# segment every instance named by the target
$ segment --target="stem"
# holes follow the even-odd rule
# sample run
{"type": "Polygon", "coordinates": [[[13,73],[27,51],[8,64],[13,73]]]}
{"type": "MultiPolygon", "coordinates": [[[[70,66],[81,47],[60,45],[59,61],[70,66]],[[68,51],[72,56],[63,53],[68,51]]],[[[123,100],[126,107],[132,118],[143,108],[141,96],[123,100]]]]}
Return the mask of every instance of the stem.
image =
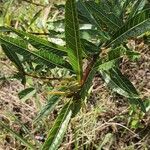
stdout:
{"type": "MultiPolygon", "coordinates": [[[[43,76],[39,76],[32,74],[30,74],[26,72],[24,73],[27,77],[28,76],[39,79],[53,80],[66,80],[63,78],[55,78],[54,76],[54,78],[43,76]]],[[[66,79],[67,81],[67,78],[66,79]]],[[[69,78],[68,79],[69,81],[69,78]]]]}
{"type": "Polygon", "coordinates": [[[94,55],[92,59],[89,63],[85,69],[82,81],[82,85],[84,85],[84,83],[85,83],[92,68],[95,63],[96,62],[97,62],[98,57],[99,59],[99,54],[95,54],[97,55],[94,55]]]}
{"type": "MultiPolygon", "coordinates": [[[[26,72],[23,72],[21,73],[27,76],[29,76],[33,78],[44,80],[56,80],[60,81],[65,80],[71,81],[73,79],[71,78],[60,78],[52,77],[54,78],[50,77],[43,76],[39,76],[32,74],[30,74],[26,72]]],[[[14,69],[13,69],[6,63],[2,61],[0,61],[0,63],[1,63],[7,67],[8,69],[12,71],[12,73],[16,73],[14,74],[18,73],[18,71],[14,69]]]]}

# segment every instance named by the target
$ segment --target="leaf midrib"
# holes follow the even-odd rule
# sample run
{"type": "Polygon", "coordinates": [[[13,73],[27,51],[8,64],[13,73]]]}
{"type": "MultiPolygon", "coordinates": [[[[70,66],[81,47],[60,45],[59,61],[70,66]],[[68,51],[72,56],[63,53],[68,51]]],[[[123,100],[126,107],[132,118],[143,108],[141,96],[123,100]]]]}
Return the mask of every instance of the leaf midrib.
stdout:
{"type": "Polygon", "coordinates": [[[115,74],[117,74],[120,80],[119,81],[121,81],[121,83],[122,83],[121,85],[123,90],[124,89],[124,91],[126,90],[124,89],[125,86],[127,91],[126,92],[127,92],[134,95],[137,95],[138,96],[136,93],[133,93],[124,81],[124,80],[123,81],[119,74],[117,72],[115,69],[112,70],[115,72],[115,74]],[[122,84],[124,84],[122,85],[122,84]],[[123,86],[124,85],[124,86],[123,86]]]}
{"type": "MultiPolygon", "coordinates": [[[[47,41],[41,38],[40,39],[33,35],[19,30],[17,32],[17,30],[10,27],[6,27],[9,29],[17,34],[17,33],[22,35],[24,39],[26,34],[27,38],[28,37],[30,38],[26,40],[29,41],[30,40],[36,42],[37,39],[38,43],[39,43],[45,46],[55,50],[55,49],[61,52],[66,52],[65,48],[62,46],[58,45],[59,47],[55,46],[57,47],[50,45],[49,45],[49,41],[47,41]],[[62,48],[59,48],[60,46],[62,48]]],[[[51,44],[55,44],[56,43],[51,43],[50,41],[51,44]]]]}
{"type": "MultiPolygon", "coordinates": [[[[71,108],[71,103],[68,103],[68,106],[65,112],[60,124],[61,124],[58,128],[56,134],[54,136],[50,136],[48,139],[48,140],[52,138],[52,141],[55,141],[55,139],[56,139],[60,129],[61,129],[61,127],[63,123],[64,122],[67,115],[67,112],[69,115],[68,111],[69,112],[72,110],[69,111],[70,106],[71,108]]],[[[51,143],[50,147],[53,145],[51,143]]],[[[51,129],[50,133],[52,131],[51,129]]],[[[50,142],[52,143],[54,142],[50,142]]],[[[63,108],[62,107],[62,109],[63,109],[63,108]]],[[[58,117],[59,117],[59,116],[58,115],[58,117]]],[[[54,124],[55,126],[55,123],[54,124]]],[[[44,150],[44,149],[43,148],[43,150],[44,150]]]]}
{"type": "MultiPolygon", "coordinates": [[[[105,46],[107,46],[107,47],[113,43],[121,37],[123,36],[130,31],[135,28],[148,21],[150,21],[150,18],[149,18],[145,20],[144,21],[134,26],[122,34],[118,37],[113,40],[112,42],[105,46]]],[[[116,34],[118,32],[117,30],[116,34]]],[[[124,25],[123,27],[125,27],[124,25]]],[[[121,29],[121,28],[120,27],[120,29],[121,29]]]]}
{"type": "Polygon", "coordinates": [[[31,54],[44,60],[45,61],[46,61],[60,67],[64,67],[51,61],[46,59],[43,57],[39,55],[37,55],[37,54],[32,52],[25,48],[18,45],[15,44],[17,43],[12,43],[9,39],[9,41],[4,40],[6,39],[1,38],[1,37],[0,35],[1,40],[5,41],[6,43],[10,43],[10,44],[22,49],[23,49],[31,54]]]}
{"type": "MultiPolygon", "coordinates": [[[[131,93],[130,94],[126,91],[124,89],[120,88],[121,87],[117,85],[119,84],[115,84],[117,83],[112,80],[111,79],[111,78],[106,71],[104,71],[109,79],[109,81],[110,79],[112,83],[113,81],[113,83],[116,87],[120,87],[118,88],[122,90],[121,91],[127,95],[128,95],[128,98],[135,98],[136,99],[140,97],[134,97],[134,95],[133,93],[133,97],[129,97],[131,93]]],[[[121,94],[116,91],[118,94],[123,95],[121,94]]],[[[114,91],[116,89],[115,87],[114,91]]],[[[100,72],[102,72],[101,70],[100,72]]],[[[127,97],[126,95],[125,97],[127,97]]],[[[109,85],[109,82],[108,83],[109,85]]],[[[132,96],[132,95],[131,94],[131,96],[132,96]]]]}
{"type": "MultiPolygon", "coordinates": [[[[73,25],[75,37],[75,42],[76,46],[75,44],[76,48],[76,52],[77,56],[76,55],[77,59],[77,65],[79,73],[79,79],[81,79],[80,75],[81,75],[80,61],[79,52],[78,48],[78,44],[77,37],[78,39],[76,31],[76,28],[75,24],[76,26],[74,15],[76,17],[74,13],[74,11],[73,11],[72,12],[73,25]]],[[[71,0],[71,9],[73,10],[73,5],[73,1],[71,0]]]]}

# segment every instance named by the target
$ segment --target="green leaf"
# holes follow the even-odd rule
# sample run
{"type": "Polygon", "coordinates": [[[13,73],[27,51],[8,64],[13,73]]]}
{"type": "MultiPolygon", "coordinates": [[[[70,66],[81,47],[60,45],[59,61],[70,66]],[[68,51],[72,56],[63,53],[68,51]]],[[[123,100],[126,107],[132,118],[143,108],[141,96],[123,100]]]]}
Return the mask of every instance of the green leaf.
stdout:
{"type": "Polygon", "coordinates": [[[62,109],[57,118],[52,128],[48,134],[48,136],[44,144],[43,145],[42,150],[57,150],[63,139],[65,133],[67,129],[67,127],[72,115],[71,104],[69,101],[62,109]]]}
{"type": "Polygon", "coordinates": [[[125,47],[121,46],[117,47],[115,49],[111,49],[109,52],[108,50],[108,54],[109,60],[112,60],[120,57],[126,54],[126,50],[127,51],[125,47]]]}
{"type": "Polygon", "coordinates": [[[121,20],[119,21],[123,23],[122,21],[122,20],[123,19],[118,17],[122,14],[121,13],[123,2],[123,0],[102,0],[100,1],[101,9],[102,7],[104,11],[108,14],[113,13],[115,16],[116,17],[121,20]]]}
{"type": "Polygon", "coordinates": [[[82,22],[83,20],[88,21],[84,23],[89,23],[94,24],[92,23],[96,24],[95,20],[92,16],[88,9],[85,7],[84,3],[80,0],[78,0],[77,5],[78,12],[79,18],[79,20],[80,18],[82,22]]]}
{"type": "Polygon", "coordinates": [[[9,31],[13,32],[24,39],[25,40],[27,41],[36,48],[40,50],[41,49],[48,50],[46,51],[52,52],[56,54],[61,56],[65,55],[66,51],[66,49],[62,46],[57,45],[57,44],[50,42],[44,39],[37,36],[35,36],[29,33],[23,31],[17,30],[13,28],[9,27],[5,27],[1,26],[0,29],[0,31],[9,31]]]}
{"type": "Polygon", "coordinates": [[[107,71],[116,66],[116,62],[121,58],[121,56],[119,57],[108,61],[102,62],[100,63],[98,67],[98,70],[102,70],[105,71],[103,70],[107,71]]]}
{"type": "Polygon", "coordinates": [[[32,144],[27,142],[27,140],[22,137],[17,133],[14,131],[9,127],[5,124],[1,122],[0,121],[0,126],[4,128],[9,132],[16,138],[19,140],[26,146],[30,149],[35,150],[36,149],[32,144]]]}
{"type": "Polygon", "coordinates": [[[54,53],[49,52],[43,49],[41,49],[41,50],[36,52],[36,54],[44,58],[53,62],[56,62],[52,64],[54,64],[59,67],[62,67],[67,68],[71,70],[71,67],[68,62],[63,59],[63,58],[59,56],[54,54],[54,53]]]}
{"type": "Polygon", "coordinates": [[[137,0],[134,5],[131,12],[130,13],[128,18],[130,19],[140,12],[140,10],[141,12],[144,7],[146,2],[145,0],[137,0]]]}
{"type": "Polygon", "coordinates": [[[26,78],[24,73],[24,71],[25,73],[24,68],[16,53],[11,49],[12,48],[3,44],[1,44],[1,46],[3,50],[6,55],[16,66],[19,72],[20,76],[22,80],[22,84],[26,85],[25,84],[26,82],[26,78]]]}
{"type": "Polygon", "coordinates": [[[144,104],[144,101],[140,98],[128,98],[129,101],[131,105],[136,105],[140,106],[141,110],[145,113],[146,113],[146,108],[144,104]]]}
{"type": "Polygon", "coordinates": [[[61,96],[55,95],[51,97],[48,99],[47,105],[46,103],[45,107],[44,105],[38,114],[34,121],[35,123],[39,121],[45,116],[48,114],[49,114],[53,111],[55,107],[58,103],[60,99],[61,96]]]}
{"type": "MultiPolygon", "coordinates": [[[[101,42],[108,40],[109,38],[108,34],[106,32],[102,32],[104,31],[98,29],[98,30],[95,28],[93,27],[95,26],[91,26],[91,28],[89,29],[82,29],[81,27],[80,31],[80,35],[81,39],[85,39],[90,41],[93,40],[94,41],[95,39],[97,42],[98,43],[97,39],[98,40],[99,39],[101,39],[101,42]],[[95,29],[91,29],[93,28],[94,28],[95,29]]],[[[86,23],[84,26],[86,27],[86,23]]],[[[82,44],[82,41],[81,42],[82,44]]]]}
{"type": "Polygon", "coordinates": [[[128,39],[132,37],[138,36],[150,30],[150,9],[148,9],[140,13],[134,17],[132,18],[114,34],[110,40],[111,41],[108,41],[106,45],[107,45],[107,47],[114,44],[116,45],[122,43],[123,41],[128,39]]]}
{"type": "Polygon", "coordinates": [[[98,47],[99,46],[97,46],[91,42],[87,41],[89,40],[81,39],[83,49],[85,53],[85,54],[90,55],[98,54],[100,51],[98,47]]]}
{"type": "Polygon", "coordinates": [[[19,98],[24,102],[28,99],[32,97],[34,94],[35,96],[36,90],[33,88],[27,88],[18,93],[19,98]]]}
{"type": "Polygon", "coordinates": [[[16,66],[20,72],[24,73],[24,67],[23,67],[21,62],[20,61],[18,57],[14,51],[10,49],[10,47],[3,44],[1,46],[3,50],[6,55],[16,66]]]}
{"type": "Polygon", "coordinates": [[[5,26],[0,26],[0,31],[3,32],[10,32],[11,31],[10,28],[4,27],[5,26]]]}
{"type": "Polygon", "coordinates": [[[23,56],[29,60],[33,60],[32,61],[37,63],[38,64],[42,64],[47,66],[50,67],[56,66],[66,68],[70,70],[70,71],[72,70],[70,64],[67,62],[61,57],[51,52],[47,52],[47,51],[41,49],[40,51],[33,51],[32,49],[32,51],[28,49],[26,42],[22,41],[23,40],[16,39],[9,37],[0,35],[0,43],[7,45],[8,46],[12,48],[10,49],[17,53],[23,56]]]}
{"type": "Polygon", "coordinates": [[[99,71],[107,71],[116,66],[116,62],[121,58],[122,58],[124,54],[123,50],[125,50],[121,47],[117,47],[116,49],[112,49],[109,53],[110,56],[107,58],[108,57],[104,58],[100,58],[102,59],[96,61],[96,59],[94,58],[96,62],[93,62],[93,67],[92,65],[89,72],[86,76],[85,74],[86,78],[83,85],[81,89],[81,98],[84,99],[85,99],[91,86],[92,86],[92,81],[94,77],[96,72],[99,71]],[[117,55],[114,55],[114,53],[117,53],[117,55]]]}
{"type": "Polygon", "coordinates": [[[76,116],[82,107],[82,106],[84,103],[83,99],[80,97],[79,93],[75,93],[77,94],[77,97],[74,97],[72,105],[72,118],[76,116]]]}
{"type": "Polygon", "coordinates": [[[105,57],[101,59],[99,65],[98,70],[102,70],[103,72],[103,70],[107,71],[116,66],[121,58],[126,55],[126,51],[128,51],[122,46],[118,46],[120,47],[116,47],[115,49],[110,49],[110,51],[108,51],[108,57],[107,55],[105,59],[105,57]]]}
{"type": "Polygon", "coordinates": [[[127,57],[132,61],[136,61],[137,60],[141,57],[140,53],[135,51],[127,50],[126,53],[127,57]]]}
{"type": "Polygon", "coordinates": [[[144,105],[140,98],[139,94],[138,93],[132,83],[123,75],[122,74],[118,68],[113,68],[107,71],[100,71],[102,75],[103,78],[109,87],[114,91],[121,95],[130,99],[136,104],[138,103],[138,104],[145,113],[144,105]]]}
{"type": "Polygon", "coordinates": [[[137,92],[135,88],[132,84],[126,77],[121,74],[120,70],[116,68],[112,68],[111,70],[107,71],[102,71],[101,73],[105,81],[108,85],[110,87],[116,92],[119,94],[124,96],[128,98],[139,98],[139,94],[137,92]]]}
{"type": "Polygon", "coordinates": [[[122,7],[122,11],[123,17],[125,15],[127,8],[132,2],[133,4],[135,0],[125,0],[122,7]]]}
{"type": "Polygon", "coordinates": [[[82,78],[82,50],[80,41],[79,32],[79,25],[77,16],[77,12],[75,2],[75,0],[68,0],[66,1],[65,18],[65,27],[66,45],[68,53],[69,61],[73,68],[77,76],[78,81],[80,82],[82,78]]]}
{"type": "Polygon", "coordinates": [[[104,11],[105,7],[101,7],[101,4],[97,5],[99,4],[97,4],[93,1],[88,1],[86,2],[85,3],[86,7],[89,9],[95,19],[96,20],[101,24],[102,22],[106,24],[107,26],[113,30],[115,30],[119,28],[120,28],[121,24],[122,26],[122,21],[112,12],[108,12],[104,11]]]}
{"type": "Polygon", "coordinates": [[[147,98],[144,102],[144,105],[146,109],[146,112],[150,111],[150,97],[148,100],[147,98]]]}
{"type": "Polygon", "coordinates": [[[108,40],[109,38],[109,37],[108,33],[104,32],[101,27],[101,25],[100,25],[98,20],[92,16],[91,12],[89,11],[85,5],[85,3],[80,0],[77,2],[78,15],[79,19],[79,21],[82,23],[89,23],[97,27],[98,27],[99,31],[98,29],[96,34],[100,34],[100,35],[103,39],[108,40]]]}

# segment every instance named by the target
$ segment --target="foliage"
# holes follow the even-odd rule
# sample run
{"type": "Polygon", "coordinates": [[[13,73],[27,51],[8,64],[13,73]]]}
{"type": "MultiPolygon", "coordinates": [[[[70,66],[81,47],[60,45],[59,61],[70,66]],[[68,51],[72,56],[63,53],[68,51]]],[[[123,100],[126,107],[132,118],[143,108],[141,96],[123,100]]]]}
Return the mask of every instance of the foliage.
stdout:
{"type": "MultiPolygon", "coordinates": [[[[127,98],[132,105],[140,106],[141,109],[145,114],[146,110],[140,95],[132,83],[120,72],[119,65],[122,58],[136,55],[135,51],[129,52],[125,45],[127,40],[138,36],[150,30],[150,9],[145,8],[145,0],[141,1],[137,0],[132,3],[132,0],[117,0],[118,7],[116,6],[113,0],[103,0],[96,2],[95,1],[67,0],[65,4],[65,19],[61,20],[65,27],[65,29],[61,34],[54,31],[57,38],[61,38],[65,42],[65,46],[59,45],[49,41],[47,38],[41,38],[28,32],[28,27],[25,31],[8,26],[0,26],[0,43],[4,52],[17,68],[23,84],[26,84],[26,76],[31,75],[32,77],[36,77],[48,79],[46,72],[47,73],[51,72],[50,76],[50,80],[66,80],[67,84],[56,92],[52,90],[51,94],[55,95],[50,98],[45,106],[40,110],[39,114],[35,120],[35,123],[45,116],[46,114],[51,112],[56,106],[61,98],[65,99],[65,103],[58,115],[58,116],[53,126],[48,133],[47,139],[41,148],[43,150],[53,150],[58,148],[62,141],[68,125],[70,121],[80,110],[85,99],[88,97],[89,91],[92,86],[92,81],[96,73],[99,72],[106,83],[113,91],[127,98]],[[58,78],[50,71],[55,68],[63,69],[70,73],[68,80],[63,77],[58,78]],[[45,77],[41,76],[42,70],[46,70],[45,77]],[[87,33],[90,38],[88,39],[81,33],[87,33]],[[92,28],[84,29],[82,27],[86,26],[88,24],[92,28]],[[102,53],[107,53],[103,58],[101,55],[102,53]],[[40,66],[40,70],[36,69],[40,66]],[[10,32],[14,34],[11,36],[10,32]],[[129,7],[131,11],[128,11],[129,7]],[[93,33],[94,31],[94,39],[93,37],[93,33]]],[[[29,94],[34,95],[36,91],[32,88],[20,92],[21,99],[26,100],[29,94]]],[[[41,12],[40,9],[30,22],[30,27],[41,12]]],[[[28,143],[22,140],[27,145],[28,143]]]]}

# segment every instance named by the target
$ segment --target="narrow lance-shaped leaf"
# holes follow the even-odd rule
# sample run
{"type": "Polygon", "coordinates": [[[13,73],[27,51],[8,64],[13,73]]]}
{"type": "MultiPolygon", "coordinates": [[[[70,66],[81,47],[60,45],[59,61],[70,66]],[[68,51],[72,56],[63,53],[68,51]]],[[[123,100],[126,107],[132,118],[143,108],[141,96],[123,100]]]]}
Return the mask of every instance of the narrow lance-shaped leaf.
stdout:
{"type": "Polygon", "coordinates": [[[80,21],[84,21],[85,19],[86,23],[89,23],[94,24],[92,23],[96,24],[96,23],[94,19],[89,11],[85,6],[83,2],[84,1],[78,0],[77,5],[78,12],[79,18],[79,19],[83,19],[80,21]]]}
{"type": "Polygon", "coordinates": [[[125,0],[122,7],[121,16],[123,20],[123,16],[124,17],[127,10],[127,8],[129,5],[129,4],[134,2],[136,0],[125,0]]]}
{"type": "Polygon", "coordinates": [[[68,0],[66,1],[65,18],[65,28],[66,44],[69,60],[69,61],[72,66],[74,70],[77,75],[78,81],[81,82],[82,76],[82,52],[80,40],[79,33],[79,25],[77,16],[77,12],[75,2],[75,0],[68,0]]]}
{"type": "Polygon", "coordinates": [[[93,17],[89,10],[90,9],[86,9],[88,8],[86,7],[84,2],[80,0],[77,2],[77,7],[79,14],[78,12],[79,17],[79,21],[80,20],[85,23],[89,23],[97,27],[98,27],[99,30],[96,31],[96,34],[99,34],[103,39],[108,40],[109,38],[109,37],[108,33],[104,32],[102,28],[101,27],[101,26],[96,18],[93,17]]]}
{"type": "Polygon", "coordinates": [[[24,84],[25,86],[26,80],[24,68],[16,53],[12,50],[10,46],[7,46],[3,44],[1,44],[1,46],[3,50],[6,55],[16,66],[19,72],[20,76],[22,79],[22,84],[24,84]]]}
{"type": "Polygon", "coordinates": [[[137,0],[133,7],[131,12],[130,13],[128,18],[130,19],[140,12],[141,10],[142,12],[142,10],[145,5],[146,1],[144,0],[137,0]]]}
{"type": "Polygon", "coordinates": [[[4,32],[5,31],[9,31],[13,32],[22,38],[27,41],[36,48],[40,50],[41,49],[48,50],[46,51],[52,52],[58,55],[62,56],[66,54],[66,51],[64,47],[51,42],[48,42],[50,41],[44,39],[31,34],[23,31],[17,30],[11,27],[7,27],[1,26],[0,29],[0,31],[4,32]]]}
{"type": "Polygon", "coordinates": [[[59,146],[60,145],[65,133],[67,129],[67,127],[72,115],[72,112],[71,107],[72,107],[71,102],[68,102],[62,109],[57,118],[52,128],[48,134],[47,140],[45,142],[42,148],[42,150],[57,150],[59,146]]]}
{"type": "Polygon", "coordinates": [[[112,69],[108,71],[104,71],[104,70],[100,73],[102,74],[104,78],[106,83],[111,86],[112,87],[114,87],[113,90],[120,94],[121,95],[122,95],[128,98],[139,98],[139,96],[136,90],[129,80],[126,79],[117,68],[112,68],[112,69]],[[113,86],[110,85],[115,85],[113,86]]]}
{"type": "Polygon", "coordinates": [[[89,9],[95,19],[96,20],[100,23],[102,22],[106,24],[107,26],[113,30],[115,30],[119,28],[120,28],[121,24],[122,26],[122,21],[112,12],[110,12],[110,13],[103,10],[106,8],[102,7],[101,7],[100,3],[99,5],[97,4],[93,1],[88,1],[86,2],[85,3],[86,7],[89,9]],[[101,22],[99,21],[97,20],[101,20],[101,22]]]}
{"type": "Polygon", "coordinates": [[[143,103],[142,100],[141,100],[139,95],[132,83],[123,75],[122,74],[118,68],[113,68],[107,71],[102,70],[100,71],[105,81],[110,88],[114,91],[121,95],[130,99],[134,100],[133,102],[137,101],[136,102],[135,104],[137,104],[138,102],[138,104],[145,113],[145,108],[143,103]]]}
{"type": "Polygon", "coordinates": [[[83,49],[82,47],[84,54],[85,52],[85,56],[89,56],[88,55],[90,56],[96,54],[98,54],[100,52],[99,47],[91,42],[87,41],[89,40],[81,39],[82,45],[83,49]]]}
{"type": "Polygon", "coordinates": [[[81,93],[81,98],[84,99],[87,95],[89,90],[92,85],[92,81],[96,72],[102,70],[108,71],[109,70],[115,66],[117,61],[125,55],[125,49],[122,47],[118,47],[115,49],[113,49],[108,52],[109,53],[108,56],[107,56],[96,61],[96,58],[93,58],[93,63],[90,67],[88,66],[90,68],[90,72],[89,70],[88,75],[87,73],[88,67],[86,71],[85,69],[85,75],[84,75],[85,77],[83,85],[81,89],[80,95],[81,93]]]}
{"type": "Polygon", "coordinates": [[[126,24],[119,29],[118,30],[107,43],[106,42],[107,47],[111,45],[116,44],[114,45],[122,43],[123,41],[128,39],[129,38],[133,37],[138,36],[150,30],[150,9],[148,9],[140,13],[134,17],[129,20],[126,24]]]}
{"type": "Polygon", "coordinates": [[[17,53],[28,59],[33,60],[31,61],[38,63],[36,64],[41,64],[41,63],[48,66],[49,67],[56,66],[66,68],[70,70],[70,71],[72,70],[70,64],[67,62],[61,57],[51,52],[46,51],[41,49],[40,51],[32,51],[27,48],[28,45],[23,41],[18,39],[16,39],[9,37],[0,35],[0,43],[4,44],[12,48],[10,49],[13,50],[17,53]]]}
{"type": "Polygon", "coordinates": [[[24,73],[24,66],[23,68],[22,64],[19,59],[15,52],[11,49],[10,48],[10,47],[3,44],[1,44],[3,50],[6,55],[16,66],[20,72],[24,73]]]}
{"type": "Polygon", "coordinates": [[[41,120],[39,119],[41,119],[48,114],[50,114],[54,109],[56,105],[57,105],[59,101],[61,96],[57,95],[53,95],[55,96],[50,97],[48,100],[47,104],[44,106],[42,108],[38,114],[34,121],[35,123],[39,121],[41,120]]]}
{"type": "Polygon", "coordinates": [[[111,13],[121,21],[119,22],[122,22],[122,18],[119,17],[121,13],[122,6],[123,0],[101,0],[100,3],[102,9],[103,7],[103,10],[109,14],[110,13],[111,13]]]}

